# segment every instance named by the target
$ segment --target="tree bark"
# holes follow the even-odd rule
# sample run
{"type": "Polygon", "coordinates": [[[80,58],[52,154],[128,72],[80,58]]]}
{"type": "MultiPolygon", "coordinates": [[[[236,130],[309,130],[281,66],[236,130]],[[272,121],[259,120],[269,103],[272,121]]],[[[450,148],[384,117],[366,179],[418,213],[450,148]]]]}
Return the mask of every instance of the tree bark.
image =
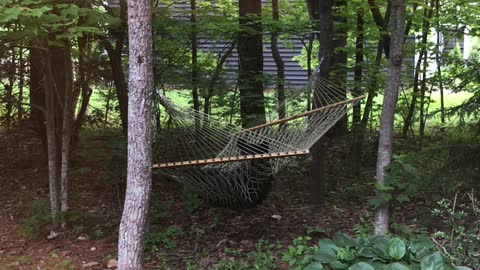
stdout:
{"type": "MultiPolygon", "coordinates": [[[[428,55],[427,50],[428,35],[430,30],[430,21],[432,17],[435,4],[435,0],[432,0],[430,4],[430,9],[425,9],[424,13],[422,31],[421,50],[418,61],[416,65],[415,72],[412,95],[412,99],[410,103],[408,112],[404,122],[403,129],[403,137],[407,136],[409,129],[411,129],[413,119],[415,112],[417,97],[419,90],[419,78],[420,80],[419,74],[421,71],[421,65],[422,61],[426,59],[428,55]]],[[[428,4],[427,0],[426,1],[426,5],[428,4]]]]}
{"type": "Polygon", "coordinates": [[[128,0],[129,18],[128,22],[129,44],[129,85],[128,144],[127,186],[123,213],[120,227],[118,249],[118,268],[124,270],[138,270],[143,269],[144,241],[151,187],[152,173],[151,167],[152,163],[152,154],[151,149],[152,141],[153,93],[154,89],[153,70],[152,9],[150,0],[128,0]]]}
{"type": "MultiPolygon", "coordinates": [[[[276,64],[277,72],[276,84],[277,88],[277,112],[280,120],[281,119],[285,118],[286,108],[285,99],[286,101],[285,94],[285,65],[283,60],[279,52],[278,43],[278,38],[279,34],[277,30],[273,30],[271,34],[271,45],[272,55],[276,64]]],[[[278,0],[272,0],[272,13],[273,21],[279,22],[279,5],[278,0]]]]}
{"type": "MultiPolygon", "coordinates": [[[[319,59],[320,67],[319,76],[328,81],[330,77],[330,73],[333,63],[334,45],[333,41],[334,35],[334,26],[332,10],[333,6],[333,0],[321,0],[318,5],[319,9],[318,14],[320,23],[319,43],[320,41],[319,59]]],[[[320,140],[312,146],[310,150],[311,156],[312,157],[309,168],[309,172],[311,180],[312,190],[312,202],[315,204],[319,204],[323,203],[326,192],[326,182],[324,156],[324,140],[320,140]]],[[[318,108],[322,106],[321,101],[317,98],[321,96],[314,93],[313,96],[314,98],[312,104],[314,109],[318,108]]],[[[311,12],[311,14],[315,14],[315,12],[311,12]]],[[[313,7],[316,5],[309,5],[313,7]]]]}
{"type": "MultiPolygon", "coordinates": [[[[404,31],[404,25],[406,4],[404,0],[391,0],[392,10],[391,33],[390,56],[388,68],[387,82],[385,88],[383,104],[381,118],[377,161],[376,178],[377,184],[384,185],[386,174],[385,168],[390,164],[392,155],[393,139],[394,115],[397,101],[400,82],[402,64],[404,39],[403,35],[404,31]]],[[[374,228],[375,234],[387,234],[389,230],[389,207],[388,203],[383,203],[378,208],[375,217],[374,228]]]]}
{"type": "Polygon", "coordinates": [[[49,182],[50,202],[50,206],[52,223],[54,226],[57,224],[58,208],[57,177],[58,179],[57,152],[56,127],[55,116],[55,89],[54,80],[52,72],[51,53],[48,47],[48,41],[45,42],[45,47],[47,51],[43,58],[45,62],[44,76],[45,90],[46,128],[48,159],[48,172],[49,182]]]}
{"type": "Polygon", "coordinates": [[[61,177],[60,181],[61,185],[61,201],[62,223],[62,227],[66,227],[66,214],[69,209],[68,199],[69,197],[68,191],[69,181],[69,170],[70,156],[72,132],[73,113],[74,109],[73,98],[73,69],[72,60],[70,56],[71,54],[71,45],[69,41],[65,41],[65,48],[66,52],[65,63],[65,73],[66,75],[65,90],[63,113],[62,138],[61,169],[61,177]]]}
{"type": "Polygon", "coordinates": [[[369,7],[373,17],[376,24],[379,29],[382,39],[383,39],[384,51],[386,58],[389,58],[390,44],[390,40],[391,38],[388,31],[388,21],[390,17],[386,15],[389,14],[390,2],[387,6],[387,9],[385,18],[383,18],[380,12],[379,8],[375,2],[375,0],[368,0],[369,7]]]}
{"type": "Polygon", "coordinates": [[[112,34],[115,40],[115,48],[107,39],[103,39],[101,43],[107,52],[112,73],[112,77],[115,85],[117,97],[119,104],[121,122],[124,135],[126,136],[128,132],[128,90],[122,65],[122,55],[126,33],[127,15],[127,4],[126,0],[119,0],[120,6],[120,14],[119,18],[122,22],[122,25],[117,28],[112,34]]]}
{"type": "Polygon", "coordinates": [[[25,48],[21,47],[19,49],[19,75],[18,90],[19,88],[18,99],[17,109],[18,121],[20,125],[21,125],[23,117],[23,106],[24,92],[25,76],[24,71],[25,73],[25,68],[24,49],[25,48]]]}
{"type": "MultiPolygon", "coordinates": [[[[190,35],[191,43],[191,55],[192,59],[191,60],[192,64],[191,71],[192,94],[193,102],[193,108],[196,112],[200,111],[200,106],[198,90],[199,75],[198,66],[198,41],[196,23],[196,0],[190,0],[191,10],[191,37],[190,35]]],[[[195,118],[195,131],[200,127],[200,120],[198,114],[195,118]]]]}
{"type": "MultiPolygon", "coordinates": [[[[93,91],[90,87],[89,77],[90,78],[87,64],[88,60],[87,45],[88,42],[86,36],[78,37],[78,46],[79,54],[78,58],[79,72],[79,80],[80,88],[82,99],[79,110],[76,116],[73,131],[73,137],[74,141],[78,141],[79,132],[84,122],[84,120],[88,107],[89,101],[93,91]]],[[[76,102],[73,103],[76,105],[76,102]]]]}
{"type": "MultiPolygon", "coordinates": [[[[362,93],[361,89],[363,72],[364,52],[363,50],[364,46],[364,18],[363,20],[364,13],[363,9],[359,8],[356,13],[357,19],[357,30],[355,59],[354,78],[354,87],[353,96],[356,97],[360,96],[362,93]]],[[[356,175],[358,173],[360,168],[361,162],[361,145],[363,142],[363,137],[361,134],[363,130],[361,128],[361,105],[362,104],[358,103],[353,106],[353,112],[352,145],[351,161],[354,172],[356,175]]]]}
{"type": "Polygon", "coordinates": [[[239,38],[239,75],[240,109],[242,124],[244,128],[261,123],[266,122],[265,113],[265,109],[263,87],[263,54],[262,31],[262,27],[260,19],[261,13],[261,0],[239,0],[239,20],[240,26],[246,31],[242,31],[239,38]]]}
{"type": "MultiPolygon", "coordinates": [[[[207,92],[204,99],[204,109],[203,107],[204,116],[208,116],[210,114],[211,100],[212,97],[214,92],[215,86],[219,78],[225,62],[227,58],[231,56],[236,43],[234,41],[227,49],[225,53],[218,59],[215,69],[212,75],[208,85],[207,92]]],[[[203,126],[207,126],[209,121],[208,117],[203,118],[203,126]]]]}
{"type": "Polygon", "coordinates": [[[47,140],[45,124],[46,120],[45,112],[41,109],[45,108],[46,95],[46,84],[41,82],[46,78],[45,75],[45,59],[42,55],[41,49],[35,48],[30,48],[29,53],[29,78],[30,76],[29,85],[29,92],[30,112],[29,117],[34,129],[40,138],[45,152],[47,155],[47,140]]]}

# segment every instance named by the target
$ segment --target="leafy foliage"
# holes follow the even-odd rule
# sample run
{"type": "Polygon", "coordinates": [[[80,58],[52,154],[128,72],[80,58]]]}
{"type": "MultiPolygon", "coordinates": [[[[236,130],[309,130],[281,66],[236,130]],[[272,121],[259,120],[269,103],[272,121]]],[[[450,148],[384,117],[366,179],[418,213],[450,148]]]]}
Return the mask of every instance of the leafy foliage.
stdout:
{"type": "Polygon", "coordinates": [[[407,269],[460,269],[452,266],[444,258],[431,241],[409,241],[397,237],[393,238],[387,238],[380,236],[374,236],[354,239],[345,234],[338,232],[333,239],[322,239],[312,257],[312,262],[304,269],[348,269],[352,270],[357,269],[396,269],[400,270],[407,269]]]}

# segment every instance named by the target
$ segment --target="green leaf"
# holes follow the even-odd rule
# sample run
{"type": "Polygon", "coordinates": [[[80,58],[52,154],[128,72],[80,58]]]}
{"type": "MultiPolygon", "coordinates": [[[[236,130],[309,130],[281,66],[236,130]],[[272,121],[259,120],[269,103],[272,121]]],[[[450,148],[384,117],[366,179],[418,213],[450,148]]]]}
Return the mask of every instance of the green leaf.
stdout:
{"type": "Polygon", "coordinates": [[[337,260],[334,261],[329,264],[329,265],[331,268],[336,269],[347,269],[348,267],[348,265],[337,260]]]}
{"type": "Polygon", "coordinates": [[[355,245],[355,240],[351,237],[341,232],[337,232],[333,238],[333,241],[337,246],[346,248],[347,247],[354,247],[355,245]]]}
{"type": "Polygon", "coordinates": [[[435,253],[429,256],[423,258],[420,263],[421,267],[421,270],[444,270],[445,268],[445,263],[442,256],[439,252],[435,252],[435,253]]]}
{"type": "Polygon", "coordinates": [[[328,239],[323,239],[319,241],[319,248],[315,253],[313,257],[314,260],[321,263],[330,263],[336,260],[336,251],[338,250],[338,246],[335,245],[332,240],[328,239]]]}
{"type": "Polygon", "coordinates": [[[399,260],[404,257],[404,256],[406,252],[406,246],[404,241],[399,238],[394,238],[388,241],[388,254],[393,258],[397,260],[399,260]]]}
{"type": "Polygon", "coordinates": [[[460,270],[473,270],[471,268],[463,266],[455,266],[455,269],[460,270]]]}
{"type": "Polygon", "coordinates": [[[393,263],[389,265],[388,265],[386,270],[412,270],[406,265],[401,263],[395,262],[397,263],[393,263]]]}
{"type": "Polygon", "coordinates": [[[14,7],[4,10],[0,15],[0,23],[4,23],[12,21],[17,19],[18,17],[22,12],[23,8],[19,7],[14,7]]]}
{"type": "Polygon", "coordinates": [[[321,263],[319,262],[313,262],[311,263],[305,268],[302,270],[316,270],[323,269],[323,267],[321,263]]]}
{"type": "Polygon", "coordinates": [[[363,247],[365,248],[360,248],[358,252],[358,255],[362,257],[369,258],[375,258],[378,256],[372,247],[363,247]]]}
{"type": "Polygon", "coordinates": [[[371,264],[364,262],[361,262],[357,263],[348,268],[350,270],[375,270],[373,266],[371,264]]]}

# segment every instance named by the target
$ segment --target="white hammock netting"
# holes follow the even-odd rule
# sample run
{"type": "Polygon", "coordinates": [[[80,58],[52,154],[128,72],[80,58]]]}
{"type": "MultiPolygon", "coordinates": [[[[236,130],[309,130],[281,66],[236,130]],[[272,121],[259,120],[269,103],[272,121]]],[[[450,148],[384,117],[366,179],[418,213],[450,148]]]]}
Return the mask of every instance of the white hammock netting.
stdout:
{"type": "Polygon", "coordinates": [[[161,171],[188,186],[213,205],[235,208],[242,208],[255,206],[262,201],[270,189],[274,174],[288,164],[288,157],[307,155],[311,147],[334,125],[341,119],[354,104],[360,101],[364,96],[347,100],[345,91],[320,78],[317,72],[313,74],[306,93],[313,93],[312,99],[316,109],[300,111],[289,108],[287,100],[285,105],[278,108],[285,108],[285,118],[271,120],[248,129],[242,129],[227,122],[191,109],[176,105],[160,94],[158,99],[169,115],[161,130],[157,129],[153,147],[154,163],[153,168],[161,171]]]}

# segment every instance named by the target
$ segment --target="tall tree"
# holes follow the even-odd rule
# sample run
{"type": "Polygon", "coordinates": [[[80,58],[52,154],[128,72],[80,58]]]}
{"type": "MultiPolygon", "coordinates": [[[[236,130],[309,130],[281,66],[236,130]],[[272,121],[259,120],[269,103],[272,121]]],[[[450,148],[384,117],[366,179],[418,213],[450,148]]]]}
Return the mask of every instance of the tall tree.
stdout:
{"type": "MultiPolygon", "coordinates": [[[[128,90],[122,63],[122,55],[125,41],[127,17],[127,4],[126,0],[119,0],[120,7],[119,18],[121,20],[121,24],[115,28],[111,30],[111,34],[115,42],[114,46],[107,38],[102,39],[102,43],[109,57],[109,62],[116,91],[119,105],[120,115],[123,131],[126,136],[127,133],[128,119],[128,90]]],[[[114,16],[113,10],[110,15],[114,16]]]]}
{"type": "MultiPolygon", "coordinates": [[[[376,180],[378,185],[384,185],[386,174],[385,168],[391,163],[393,140],[394,115],[398,97],[398,89],[399,91],[403,55],[404,39],[403,35],[404,31],[406,5],[405,0],[391,0],[392,11],[391,22],[391,32],[390,55],[388,67],[387,83],[385,87],[382,111],[380,123],[380,130],[376,171],[376,180]]],[[[385,202],[378,207],[375,217],[375,234],[387,234],[389,230],[389,204],[385,202]]]]}
{"type": "MultiPolygon", "coordinates": [[[[318,36],[320,44],[319,57],[320,69],[319,76],[328,81],[330,77],[330,72],[333,65],[334,45],[333,39],[334,35],[333,4],[333,0],[319,0],[318,3],[311,2],[308,6],[312,8],[318,7],[318,11],[310,11],[310,14],[314,16],[318,13],[319,28],[320,32],[318,36]]],[[[312,186],[312,198],[314,203],[319,203],[323,202],[326,189],[325,169],[324,158],[324,143],[321,139],[313,145],[310,151],[312,158],[310,166],[310,175],[312,186]]],[[[322,106],[319,94],[314,94],[313,105],[313,110],[322,106]]]]}
{"type": "MultiPolygon", "coordinates": [[[[277,72],[276,84],[277,88],[277,94],[278,104],[277,108],[279,119],[284,119],[286,110],[285,103],[285,64],[280,54],[278,46],[278,39],[279,33],[275,28],[271,34],[271,47],[272,55],[276,64],[277,72]]],[[[273,21],[278,22],[279,20],[279,0],[272,0],[272,13],[273,21]]]]}
{"type": "MultiPolygon", "coordinates": [[[[191,62],[192,66],[191,75],[192,90],[193,104],[193,109],[199,112],[200,108],[198,90],[199,75],[198,60],[198,42],[196,20],[197,22],[196,15],[197,9],[196,4],[196,0],[190,0],[191,10],[191,37],[190,35],[191,43],[191,62]]],[[[196,127],[198,127],[200,122],[200,118],[196,117],[195,122],[196,127]]]]}
{"type": "Polygon", "coordinates": [[[129,62],[129,83],[128,142],[127,185],[124,208],[120,227],[118,249],[119,269],[132,270],[143,269],[144,241],[151,187],[152,173],[151,169],[152,161],[151,147],[152,143],[152,120],[153,112],[152,107],[154,86],[153,71],[152,9],[150,0],[128,0],[128,10],[129,62]]]}
{"type": "Polygon", "coordinates": [[[265,114],[265,110],[263,86],[263,54],[262,31],[262,27],[260,19],[261,13],[261,0],[239,0],[239,22],[242,29],[239,39],[238,49],[239,57],[239,79],[240,101],[240,109],[243,128],[250,125],[266,122],[265,114]]]}

